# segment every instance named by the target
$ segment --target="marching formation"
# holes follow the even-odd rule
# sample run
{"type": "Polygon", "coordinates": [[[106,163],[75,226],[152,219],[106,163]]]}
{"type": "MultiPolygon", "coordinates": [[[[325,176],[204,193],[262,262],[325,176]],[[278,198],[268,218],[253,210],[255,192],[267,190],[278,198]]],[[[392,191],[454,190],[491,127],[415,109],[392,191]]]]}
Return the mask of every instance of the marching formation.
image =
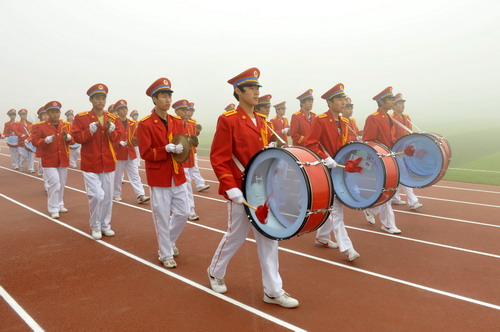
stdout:
{"type": "MultiPolygon", "coordinates": [[[[312,112],[314,103],[313,90],[309,89],[298,96],[300,110],[292,115],[290,123],[285,116],[287,107],[285,101],[273,105],[277,115],[270,120],[271,94],[260,95],[260,70],[251,68],[228,80],[238,105],[229,104],[219,117],[210,153],[210,162],[219,182],[219,192],[227,201],[228,228],[221,240],[207,269],[208,280],[213,291],[223,294],[229,290],[224,280],[229,263],[252,229],[262,271],[263,301],[287,308],[297,307],[300,302],[285,292],[279,271],[278,242],[293,236],[315,231],[314,245],[321,248],[338,248],[350,262],[360,257],[348,235],[344,222],[344,206],[362,211],[369,224],[375,224],[375,217],[379,214],[382,230],[392,234],[399,234],[392,206],[405,204],[398,191],[401,186],[405,191],[409,210],[423,207],[411,189],[432,185],[441,179],[451,158],[451,149],[444,138],[436,134],[414,133],[410,117],[404,113],[405,101],[401,94],[393,95],[392,87],[388,87],[373,97],[378,109],[366,119],[364,129],[360,131],[353,116],[354,105],[340,82],[320,96],[325,100],[326,112],[319,114],[312,112]]],[[[60,120],[62,104],[52,100],[37,111],[40,122],[33,124],[27,121],[28,110],[8,110],[10,121],[5,124],[2,138],[6,138],[14,170],[34,172],[34,157],[38,158],[38,175],[43,176],[47,198],[47,210],[52,218],[59,218],[61,213],[68,213],[63,197],[69,167],[76,168],[79,155],[89,206],[89,224],[92,237],[97,240],[116,235],[111,226],[113,201],[121,202],[125,171],[139,205],[151,201],[152,215],[158,243],[158,260],[167,268],[178,267],[175,258],[180,252],[176,244],[188,220],[197,220],[193,190],[200,192],[209,189],[199,170],[196,149],[202,126],[193,119],[194,103],[182,98],[174,102],[171,80],[161,77],[145,90],[153,105],[152,113],[138,121],[138,111],[132,111],[129,119],[127,100],[121,99],[104,110],[107,101],[108,87],[100,82],[87,90],[91,111],[74,114],[73,110],[65,111],[66,121],[60,120]],[[151,197],[147,197],[139,173],[140,159],[144,160],[147,180],[151,197]],[[169,108],[174,108],[175,115],[168,113],[169,108]]]]}

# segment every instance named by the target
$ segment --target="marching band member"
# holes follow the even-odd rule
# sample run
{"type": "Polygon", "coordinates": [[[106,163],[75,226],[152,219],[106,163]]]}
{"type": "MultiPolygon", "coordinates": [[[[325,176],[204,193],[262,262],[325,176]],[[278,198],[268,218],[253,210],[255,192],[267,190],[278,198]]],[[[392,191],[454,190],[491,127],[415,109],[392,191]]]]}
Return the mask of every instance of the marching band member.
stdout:
{"type": "Polygon", "coordinates": [[[31,134],[31,128],[33,124],[27,120],[27,116],[28,112],[26,109],[22,109],[18,111],[20,117],[20,121],[15,126],[16,133],[18,137],[19,157],[19,166],[22,171],[25,162],[26,162],[28,171],[31,173],[34,173],[34,153],[25,146],[25,142],[31,134]]]}
{"type": "Polygon", "coordinates": [[[48,116],[48,120],[40,122],[33,126],[32,143],[37,147],[37,151],[41,157],[44,170],[44,182],[46,183],[48,191],[48,211],[52,218],[59,219],[59,212],[65,213],[69,211],[64,206],[63,196],[67,177],[67,169],[69,165],[69,149],[68,145],[74,141],[69,133],[70,129],[70,123],[60,120],[60,113],[61,104],[57,101],[51,101],[44,106],[48,116]]]}
{"type": "Polygon", "coordinates": [[[123,138],[123,125],[114,115],[104,111],[108,89],[106,85],[97,83],[88,89],[87,94],[92,105],[92,109],[87,112],[78,113],[75,117],[71,130],[71,134],[74,140],[81,145],[81,169],[83,173],[88,199],[90,212],[89,222],[92,233],[92,237],[98,241],[103,236],[114,236],[115,234],[110,225],[112,214],[114,174],[116,163],[116,156],[112,143],[118,143],[123,138]]]}
{"type": "MultiPolygon", "coordinates": [[[[77,168],[77,163],[78,157],[80,154],[81,149],[81,145],[77,143],[75,143],[69,146],[70,150],[70,162],[69,167],[73,168],[77,168]]],[[[69,110],[65,112],[66,120],[68,122],[72,125],[74,120],[74,113],[72,109],[69,110]]]]}
{"type": "MultiPolygon", "coordinates": [[[[347,119],[339,114],[344,110],[346,103],[346,96],[344,92],[344,85],[340,82],[321,96],[326,100],[329,110],[317,116],[313,121],[308,134],[304,140],[304,146],[318,154],[325,162],[327,167],[334,168],[337,164],[333,158],[337,152],[347,141],[348,134],[347,119]]],[[[346,230],[343,218],[343,206],[335,196],[332,208],[332,212],[328,220],[317,231],[315,246],[329,248],[337,248],[346,255],[350,262],[361,256],[355,250],[346,230]],[[331,240],[330,235],[332,230],[337,241],[337,244],[331,240]]]]}
{"type": "Polygon", "coordinates": [[[354,118],[352,118],[353,110],[353,106],[351,98],[347,97],[346,98],[346,105],[343,111],[341,112],[342,116],[348,120],[347,124],[348,128],[348,133],[347,142],[360,141],[362,137],[362,131],[361,133],[354,118]]]}
{"type": "Polygon", "coordinates": [[[290,131],[288,120],[286,117],[284,117],[286,110],[286,102],[284,101],[282,102],[277,104],[273,106],[275,109],[276,113],[276,117],[270,120],[276,133],[280,136],[285,143],[288,144],[289,129],[290,131]]]}
{"type": "Polygon", "coordinates": [[[7,113],[10,119],[9,121],[4,124],[4,128],[2,138],[7,138],[7,144],[9,148],[10,152],[12,166],[14,170],[19,170],[20,166],[19,161],[19,155],[18,142],[14,143],[15,142],[9,142],[9,137],[17,138],[16,130],[17,124],[15,120],[17,115],[16,110],[10,109],[7,113]]]}
{"type": "Polygon", "coordinates": [[[290,129],[289,133],[292,138],[292,144],[295,146],[303,146],[303,142],[305,137],[308,133],[312,122],[316,115],[312,110],[314,99],[312,94],[313,90],[311,88],[296,98],[300,101],[300,111],[293,114],[291,120],[290,125],[290,129]]]}
{"type": "MultiPolygon", "coordinates": [[[[32,128],[32,136],[33,134],[33,127],[37,125],[40,123],[42,123],[48,119],[48,116],[44,106],[41,106],[37,112],[39,120],[38,124],[34,124],[32,128]]],[[[43,170],[41,156],[41,152],[38,148],[35,152],[35,157],[37,158],[38,164],[38,170],[37,175],[39,176],[43,176],[43,170]]],[[[44,186],[47,192],[47,187],[46,182],[44,177],[44,186]]]]}
{"type": "MultiPolygon", "coordinates": [[[[134,160],[136,164],[138,169],[139,169],[140,165],[140,159],[141,161],[139,149],[137,142],[137,140],[133,140],[132,143],[136,152],[137,158],[134,160]]],[[[137,110],[133,110],[130,114],[131,119],[137,123],[136,126],[137,129],[139,113],[137,110]]]]}
{"type": "Polygon", "coordinates": [[[137,122],[138,121],[139,113],[137,110],[133,110],[130,114],[130,116],[132,120],[137,122]]]}
{"type": "Polygon", "coordinates": [[[115,111],[114,106],[116,105],[113,104],[109,105],[108,109],[108,113],[111,114],[116,115],[116,109],[115,111]]]}
{"type": "MultiPolygon", "coordinates": [[[[392,109],[394,97],[392,91],[392,87],[388,87],[372,98],[377,102],[378,110],[374,113],[368,116],[365,122],[363,137],[363,141],[375,142],[383,144],[390,148],[395,141],[392,128],[394,126],[393,122],[387,112],[392,109]]],[[[396,226],[394,213],[390,201],[376,207],[363,210],[367,221],[371,224],[375,224],[375,215],[380,213],[380,218],[382,225],[381,229],[386,232],[393,234],[399,234],[402,232],[396,226]]]]}
{"type": "MultiPolygon", "coordinates": [[[[393,120],[398,122],[403,125],[407,128],[411,130],[412,128],[412,124],[410,116],[404,112],[405,108],[405,101],[401,93],[395,95],[393,106],[393,113],[390,115],[393,120]]],[[[413,193],[413,188],[407,187],[401,184],[396,191],[391,203],[397,205],[403,205],[406,203],[402,201],[399,192],[399,187],[404,188],[407,198],[407,202],[410,210],[415,210],[423,206],[418,200],[417,196],[413,193]]],[[[392,128],[394,132],[394,137],[395,141],[405,135],[410,133],[396,123],[392,128]]]]}
{"type": "Polygon", "coordinates": [[[255,111],[260,114],[265,115],[266,119],[269,115],[271,106],[271,101],[272,95],[268,94],[261,97],[259,97],[257,104],[255,107],[255,111]]]}
{"type": "Polygon", "coordinates": [[[183,167],[171,156],[182,153],[184,147],[180,144],[176,145],[172,143],[174,135],[184,133],[182,121],[179,117],[166,113],[170,108],[172,96],[171,83],[167,78],[159,78],[147,89],[146,94],[151,97],[155,106],[151,114],[140,120],[138,127],[138,140],[141,156],[145,161],[147,180],[151,190],[151,196],[152,214],[158,241],[159,251],[159,259],[166,268],[175,268],[177,264],[173,257],[180,253],[174,244],[180,235],[187,221],[189,212],[185,173],[183,167]]]}
{"type": "Polygon", "coordinates": [[[124,128],[125,135],[119,142],[114,144],[117,162],[114,178],[114,189],[113,200],[118,201],[122,201],[121,192],[122,194],[122,179],[125,169],[135,194],[138,205],[150,200],[149,196],[145,196],[145,192],[139,175],[138,166],[136,160],[138,158],[133,144],[137,142],[137,135],[136,131],[137,127],[137,123],[127,118],[128,109],[127,102],[123,99],[116,102],[114,108],[124,128]]]}
{"type": "Polygon", "coordinates": [[[214,255],[211,263],[207,271],[212,290],[219,293],[226,293],[227,289],[224,280],[228,263],[244,242],[251,228],[255,237],[261,267],[264,290],[263,301],[289,308],[297,307],[300,303],[282,289],[282,280],[278,270],[278,241],[267,238],[251,226],[243,207],[244,198],[241,190],[242,186],[242,172],[252,156],[268,144],[271,134],[266,124],[266,117],[253,110],[259,99],[259,81],[260,71],[256,68],[251,68],[227,81],[233,86],[235,98],[240,102],[236,110],[225,112],[219,117],[210,155],[211,163],[215,173],[220,182],[219,191],[228,201],[228,231],[223,237],[214,255]]]}
{"type": "MultiPolygon", "coordinates": [[[[192,169],[191,177],[194,178],[197,188],[197,192],[201,192],[206,190],[210,188],[210,185],[205,184],[205,180],[202,176],[199,169],[198,162],[197,148],[193,146],[194,152],[194,166],[192,169]]],[[[202,128],[200,124],[197,124],[196,120],[192,118],[195,112],[194,103],[190,101],[188,111],[188,119],[194,121],[195,135],[198,136],[200,135],[202,128]]]]}

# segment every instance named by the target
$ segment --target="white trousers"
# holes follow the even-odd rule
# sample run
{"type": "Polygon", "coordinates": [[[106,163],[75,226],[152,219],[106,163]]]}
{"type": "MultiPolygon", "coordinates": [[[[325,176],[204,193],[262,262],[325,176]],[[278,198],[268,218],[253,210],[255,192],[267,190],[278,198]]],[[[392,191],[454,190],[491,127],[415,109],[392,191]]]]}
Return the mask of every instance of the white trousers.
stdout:
{"type": "Polygon", "coordinates": [[[198,164],[198,158],[196,153],[194,156],[195,166],[193,167],[192,174],[191,174],[195,181],[197,189],[199,187],[205,186],[205,181],[203,177],[201,175],[198,164]]]}
{"type": "Polygon", "coordinates": [[[86,190],[89,202],[90,218],[89,222],[91,229],[96,231],[101,230],[103,231],[111,229],[110,224],[112,213],[112,202],[114,172],[100,173],[83,172],[86,190]]]}
{"type": "Polygon", "coordinates": [[[129,180],[133,188],[136,197],[138,197],[145,194],[145,193],[139,173],[136,160],[127,159],[129,160],[117,160],[116,165],[114,180],[114,196],[121,196],[122,192],[122,180],[125,169],[129,180]]]}
{"type": "Polygon", "coordinates": [[[254,235],[257,245],[257,249],[262,272],[262,280],[265,293],[269,296],[274,297],[280,296],[285,293],[282,287],[282,280],[279,272],[278,249],[278,241],[270,239],[264,236],[255,229],[247,218],[243,205],[230,202],[228,202],[228,228],[227,232],[223,237],[213,257],[209,270],[212,276],[220,279],[224,278],[228,264],[231,259],[244,242],[251,228],[253,229],[254,235]]]}
{"type": "Polygon", "coordinates": [[[28,171],[33,172],[34,172],[34,153],[27,150],[23,147],[19,149],[19,167],[23,168],[23,166],[26,161],[28,171]]]}
{"type": "Polygon", "coordinates": [[[192,184],[193,174],[194,167],[192,168],[184,168],[186,180],[186,185],[188,201],[188,206],[189,210],[188,211],[190,215],[195,213],[195,204],[194,200],[192,184]]]}
{"type": "Polygon", "coordinates": [[[414,188],[407,187],[403,185],[399,185],[398,189],[396,191],[395,195],[393,196],[393,200],[401,200],[399,189],[402,187],[405,191],[407,198],[407,204],[409,205],[413,205],[417,203],[418,201],[418,199],[416,195],[414,194],[413,189],[414,188]]]}
{"type": "Polygon", "coordinates": [[[17,148],[9,147],[11,159],[13,169],[14,168],[19,168],[19,148],[17,148]]]}
{"type": "Polygon", "coordinates": [[[137,168],[140,168],[140,159],[141,161],[140,152],[138,146],[134,146],[137,158],[133,160],[136,162],[137,166],[137,168]]]}
{"type": "Polygon", "coordinates": [[[38,169],[37,175],[39,176],[43,176],[43,170],[41,158],[36,158],[37,163],[38,165],[37,169],[38,169]]]}
{"type": "Polygon", "coordinates": [[[343,217],[343,206],[337,198],[335,198],[333,204],[333,209],[331,214],[327,221],[317,230],[316,238],[322,242],[326,242],[331,240],[330,233],[333,232],[335,239],[339,246],[339,250],[343,252],[354,247],[350,239],[346,230],[343,217]]]}
{"type": "Polygon", "coordinates": [[[387,228],[396,227],[395,218],[395,217],[390,199],[389,201],[381,205],[376,207],[370,208],[368,209],[375,215],[380,214],[380,216],[381,224],[387,228]]]}
{"type": "Polygon", "coordinates": [[[76,149],[71,149],[70,147],[70,167],[77,167],[77,162],[79,154],[80,154],[81,146],[76,149]]]}
{"type": "Polygon", "coordinates": [[[161,261],[173,258],[173,247],[175,244],[186,224],[188,216],[187,197],[186,183],[179,186],[165,187],[151,187],[151,198],[152,214],[156,232],[159,249],[158,254],[161,261]]]}
{"type": "Polygon", "coordinates": [[[59,212],[62,207],[64,207],[63,194],[64,196],[64,188],[66,183],[67,177],[67,167],[49,167],[44,169],[44,185],[48,192],[48,213],[54,213],[59,212]]]}

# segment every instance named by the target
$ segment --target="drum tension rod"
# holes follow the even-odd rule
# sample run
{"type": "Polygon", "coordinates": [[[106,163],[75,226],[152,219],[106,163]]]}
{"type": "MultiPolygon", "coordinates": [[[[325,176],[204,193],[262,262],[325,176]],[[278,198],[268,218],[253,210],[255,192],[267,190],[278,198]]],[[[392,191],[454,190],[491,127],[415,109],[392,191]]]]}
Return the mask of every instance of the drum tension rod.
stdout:
{"type": "Polygon", "coordinates": [[[332,212],[333,210],[333,208],[329,208],[327,209],[321,209],[310,211],[309,209],[306,213],[306,215],[309,215],[307,216],[318,213],[332,212]]]}
{"type": "Polygon", "coordinates": [[[315,166],[322,163],[321,161],[307,162],[303,162],[297,161],[297,164],[303,166],[315,166]]]}

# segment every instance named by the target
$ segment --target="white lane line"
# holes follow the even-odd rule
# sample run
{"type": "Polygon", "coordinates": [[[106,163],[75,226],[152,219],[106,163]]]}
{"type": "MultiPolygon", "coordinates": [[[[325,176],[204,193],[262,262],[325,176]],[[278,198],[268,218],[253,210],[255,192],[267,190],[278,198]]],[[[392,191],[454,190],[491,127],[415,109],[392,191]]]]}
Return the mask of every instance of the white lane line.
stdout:
{"type": "Polygon", "coordinates": [[[484,193],[500,194],[500,191],[494,191],[477,189],[469,188],[456,187],[452,186],[438,185],[434,185],[431,187],[434,187],[446,189],[451,189],[467,191],[481,192],[484,193]]]}
{"type": "MultiPolygon", "coordinates": [[[[500,306],[495,304],[490,303],[453,293],[422,285],[393,277],[355,267],[321,258],[304,253],[289,249],[280,247],[279,250],[295,255],[314,260],[335,266],[401,284],[463,301],[498,310],[500,310],[500,306]]],[[[101,240],[95,242],[97,242],[105,246],[154,269],[188,284],[207,293],[218,297],[224,300],[262,317],[295,331],[297,327],[283,321],[233,299],[221,294],[216,293],[204,286],[156,265],[122,249],[101,240]]],[[[39,215],[88,238],[94,241],[90,235],[80,230],[58,220],[49,217],[41,212],[34,209],[1,193],[0,196],[39,215]]],[[[255,240],[247,238],[246,240],[256,244],[255,240]]],[[[221,233],[226,232],[216,230],[221,233]]]]}
{"type": "Polygon", "coordinates": [[[18,304],[2,286],[0,286],[0,295],[23,320],[32,330],[38,332],[42,332],[44,331],[40,326],[39,324],[35,322],[33,318],[18,304]]]}
{"type": "Polygon", "coordinates": [[[0,194],[1,197],[53,222],[85,237],[132,259],[157,271],[167,275],[182,282],[202,291],[225,301],[272,322],[294,331],[306,331],[298,327],[266,313],[222,294],[217,293],[206,287],[187,278],[159,266],[111,244],[101,240],[94,240],[92,236],[74,227],[55,219],[50,218],[49,216],[22,203],[3,194],[0,194]]]}
{"type": "Polygon", "coordinates": [[[455,168],[448,168],[451,170],[465,171],[472,172],[478,172],[489,173],[500,174],[500,171],[487,170],[477,169],[473,169],[455,168]]]}
{"type": "MultiPolygon", "coordinates": [[[[479,206],[496,208],[500,208],[500,206],[499,205],[495,205],[480,203],[470,202],[466,201],[462,201],[447,199],[433,197],[421,196],[419,194],[418,198],[428,199],[433,200],[449,202],[454,203],[463,204],[474,205],[479,206]]],[[[405,196],[407,195],[402,193],[399,195],[405,196]]]]}

